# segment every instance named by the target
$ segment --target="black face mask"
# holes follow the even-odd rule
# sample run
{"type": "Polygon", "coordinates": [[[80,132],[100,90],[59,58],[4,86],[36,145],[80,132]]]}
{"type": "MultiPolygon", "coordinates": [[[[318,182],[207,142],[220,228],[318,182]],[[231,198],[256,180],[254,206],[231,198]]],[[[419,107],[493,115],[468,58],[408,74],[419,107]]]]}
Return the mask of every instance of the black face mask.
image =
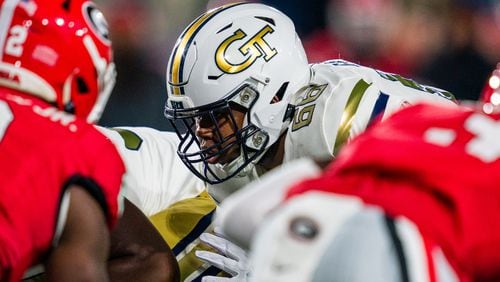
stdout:
{"type": "MultiPolygon", "coordinates": [[[[231,101],[231,100],[242,91],[256,91],[253,89],[249,89],[249,85],[244,85],[225,98],[216,102],[198,107],[186,109],[174,102],[168,103],[165,108],[165,115],[174,128],[180,140],[177,152],[184,164],[199,178],[210,184],[215,184],[220,183],[234,176],[242,170],[250,163],[263,153],[267,145],[268,138],[264,139],[258,149],[252,148],[246,145],[246,140],[253,137],[260,129],[251,123],[249,111],[246,108],[248,124],[239,129],[234,116],[233,111],[235,107],[242,107],[231,101]],[[235,146],[241,154],[236,158],[241,158],[238,164],[229,171],[224,171],[221,164],[211,164],[207,161],[212,158],[217,158],[224,154],[230,150],[234,150],[235,146]],[[213,138],[213,144],[207,147],[203,147],[200,139],[196,134],[196,128],[200,125],[206,128],[212,128],[213,138]],[[220,129],[221,120],[229,123],[234,132],[224,137],[220,129]]],[[[250,109],[257,100],[256,99],[249,106],[250,109]]],[[[254,94],[258,97],[258,93],[254,94]]]]}

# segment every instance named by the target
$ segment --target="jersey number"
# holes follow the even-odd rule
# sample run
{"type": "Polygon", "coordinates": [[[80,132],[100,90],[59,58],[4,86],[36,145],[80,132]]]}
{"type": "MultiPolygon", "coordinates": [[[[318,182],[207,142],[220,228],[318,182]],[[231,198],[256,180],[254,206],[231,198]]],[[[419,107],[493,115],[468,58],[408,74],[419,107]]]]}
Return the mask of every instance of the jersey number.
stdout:
{"type": "Polygon", "coordinates": [[[2,140],[6,130],[13,119],[13,115],[11,110],[6,102],[2,101],[0,101],[0,141],[2,140]]]}
{"type": "Polygon", "coordinates": [[[310,87],[307,92],[302,99],[302,100],[297,103],[292,126],[292,131],[295,131],[307,126],[311,123],[316,105],[311,103],[317,100],[319,96],[323,93],[327,86],[326,84],[322,85],[315,85],[310,87]]]}
{"type": "Polygon", "coordinates": [[[12,56],[19,57],[22,55],[23,49],[23,45],[27,38],[28,32],[27,34],[27,29],[22,26],[18,25],[16,25],[11,28],[9,33],[10,35],[7,40],[6,43],[5,49],[5,53],[10,55],[12,56]]]}

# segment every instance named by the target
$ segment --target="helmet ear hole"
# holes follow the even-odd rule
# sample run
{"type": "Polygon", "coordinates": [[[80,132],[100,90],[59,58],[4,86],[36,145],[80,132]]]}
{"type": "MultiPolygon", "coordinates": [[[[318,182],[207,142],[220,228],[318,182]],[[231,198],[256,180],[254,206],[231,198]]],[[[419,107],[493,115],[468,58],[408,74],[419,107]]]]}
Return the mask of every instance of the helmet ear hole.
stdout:
{"type": "Polygon", "coordinates": [[[65,0],[64,2],[63,0],[62,7],[62,8],[66,10],[67,11],[69,11],[70,0],[65,0]]]}
{"type": "Polygon", "coordinates": [[[68,113],[73,114],[75,113],[75,107],[73,102],[71,101],[70,101],[64,105],[64,111],[68,113]]]}
{"type": "Polygon", "coordinates": [[[79,95],[80,94],[88,94],[89,92],[89,88],[87,84],[83,78],[79,76],[76,78],[76,82],[79,95]]]}
{"type": "Polygon", "coordinates": [[[271,101],[270,104],[273,104],[281,101],[282,100],[288,86],[289,82],[284,82],[280,87],[271,101]]]}

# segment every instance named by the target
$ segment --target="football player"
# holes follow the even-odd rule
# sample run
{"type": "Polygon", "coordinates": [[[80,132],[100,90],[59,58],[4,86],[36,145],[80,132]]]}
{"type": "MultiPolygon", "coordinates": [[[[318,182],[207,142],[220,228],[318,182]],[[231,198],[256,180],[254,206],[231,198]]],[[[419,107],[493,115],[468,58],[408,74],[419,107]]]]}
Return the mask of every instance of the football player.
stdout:
{"type": "Polygon", "coordinates": [[[322,174],[312,162],[303,161],[296,164],[287,171],[283,169],[269,174],[262,184],[256,184],[244,195],[237,195],[223,203],[224,216],[220,219],[226,235],[236,241],[252,245],[253,279],[257,281],[287,281],[291,278],[300,281],[426,281],[498,281],[500,277],[499,251],[500,241],[498,174],[500,151],[498,144],[500,113],[484,114],[480,108],[476,109],[423,103],[399,111],[385,121],[373,126],[347,146],[322,174]],[[290,174],[309,175],[310,179],[294,184],[281,183],[290,179],[290,174]],[[256,208],[256,202],[271,195],[275,198],[256,208]],[[235,226],[235,220],[246,229],[238,230],[235,226]]]}
{"type": "MultiPolygon", "coordinates": [[[[123,280],[176,280],[178,273],[178,267],[167,246],[144,215],[128,200],[123,201],[120,192],[125,170],[123,162],[114,145],[89,123],[98,119],[113,86],[115,73],[107,26],[102,14],[91,1],[79,0],[67,1],[1,0],[0,5],[0,168],[0,215],[0,281],[18,281],[27,268],[42,262],[48,279],[62,281],[86,280],[90,281],[123,280]]],[[[24,277],[40,271],[32,268],[24,277]]]]}
{"type": "Polygon", "coordinates": [[[291,19],[279,11],[265,5],[256,3],[238,3],[210,10],[191,23],[180,36],[171,54],[167,69],[167,84],[168,99],[164,113],[177,129],[181,142],[177,152],[185,164],[199,177],[208,183],[221,185],[211,186],[210,191],[220,201],[233,189],[238,189],[230,182],[234,179],[253,178],[284,162],[301,157],[333,158],[344,144],[362,131],[375,119],[383,119],[391,112],[422,100],[454,104],[454,97],[448,92],[395,75],[341,60],[335,60],[309,65],[291,19]],[[187,150],[193,147],[197,149],[195,153],[187,150]]]}
{"type": "Polygon", "coordinates": [[[219,202],[244,185],[258,178],[267,171],[291,160],[303,157],[333,159],[345,143],[366,129],[373,121],[386,118],[392,112],[422,100],[454,105],[454,97],[447,91],[424,85],[398,75],[384,72],[342,60],[334,60],[309,65],[291,19],[274,8],[259,3],[236,3],[210,10],[193,21],[179,37],[170,57],[166,73],[168,98],[165,108],[165,115],[172,122],[180,139],[178,154],[187,167],[201,179],[210,184],[208,188],[211,195],[219,202]]]}

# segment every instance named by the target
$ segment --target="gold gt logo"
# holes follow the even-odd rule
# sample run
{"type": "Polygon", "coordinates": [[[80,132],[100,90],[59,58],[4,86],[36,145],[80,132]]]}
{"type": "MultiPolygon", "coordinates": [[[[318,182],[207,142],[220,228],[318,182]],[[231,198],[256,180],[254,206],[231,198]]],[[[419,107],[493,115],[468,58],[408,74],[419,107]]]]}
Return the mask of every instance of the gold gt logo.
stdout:
{"type": "Polygon", "coordinates": [[[267,25],[253,36],[238,49],[246,58],[242,62],[236,63],[232,63],[227,60],[225,55],[226,51],[233,42],[243,39],[247,36],[241,29],[236,30],[233,35],[224,40],[221,45],[217,49],[215,59],[217,65],[220,70],[229,74],[235,74],[245,70],[253,64],[259,57],[263,57],[267,61],[273,58],[278,52],[267,43],[263,38],[269,33],[273,33],[274,31],[271,26],[267,25]]]}

